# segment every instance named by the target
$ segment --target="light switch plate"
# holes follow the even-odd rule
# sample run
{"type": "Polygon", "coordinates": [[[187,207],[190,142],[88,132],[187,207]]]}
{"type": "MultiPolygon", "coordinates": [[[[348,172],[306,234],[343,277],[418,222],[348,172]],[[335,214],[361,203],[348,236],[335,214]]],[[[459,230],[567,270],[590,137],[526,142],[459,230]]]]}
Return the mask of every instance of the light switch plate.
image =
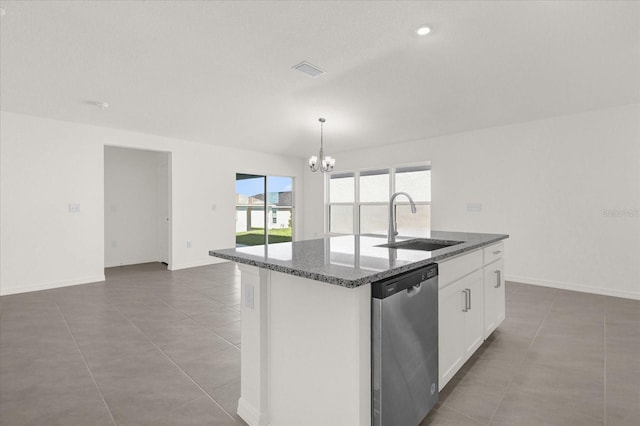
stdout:
{"type": "Polygon", "coordinates": [[[80,204],[78,203],[69,203],[68,207],[68,211],[71,213],[79,213],[80,211],[80,204]]]}

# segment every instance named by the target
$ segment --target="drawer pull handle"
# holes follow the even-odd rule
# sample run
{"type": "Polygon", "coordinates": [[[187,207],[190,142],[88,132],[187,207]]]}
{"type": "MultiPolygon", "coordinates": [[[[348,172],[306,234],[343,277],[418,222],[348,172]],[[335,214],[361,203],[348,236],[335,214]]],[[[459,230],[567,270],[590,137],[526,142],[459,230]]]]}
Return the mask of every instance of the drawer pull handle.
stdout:
{"type": "Polygon", "coordinates": [[[501,277],[501,270],[497,270],[493,271],[496,273],[496,286],[495,284],[494,288],[499,288],[501,285],[502,278],[501,277]]]}
{"type": "Polygon", "coordinates": [[[468,287],[467,291],[469,295],[469,305],[467,306],[467,310],[471,311],[471,289],[469,288],[468,287]]]}
{"type": "Polygon", "coordinates": [[[501,250],[497,250],[492,252],[494,253],[492,254],[496,255],[500,254],[502,252],[501,250]]]}
{"type": "Polygon", "coordinates": [[[468,293],[468,289],[465,289],[461,291],[464,295],[464,307],[462,308],[462,312],[466,312],[469,310],[468,293]]]}

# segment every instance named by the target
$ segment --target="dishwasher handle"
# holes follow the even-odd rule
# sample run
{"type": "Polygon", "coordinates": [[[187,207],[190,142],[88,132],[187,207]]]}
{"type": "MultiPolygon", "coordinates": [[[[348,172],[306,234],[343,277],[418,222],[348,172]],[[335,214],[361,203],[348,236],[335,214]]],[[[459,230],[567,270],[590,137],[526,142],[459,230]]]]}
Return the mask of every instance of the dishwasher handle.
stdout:
{"type": "Polygon", "coordinates": [[[416,295],[421,291],[422,287],[422,282],[419,283],[406,289],[407,295],[408,297],[412,297],[416,295]]]}

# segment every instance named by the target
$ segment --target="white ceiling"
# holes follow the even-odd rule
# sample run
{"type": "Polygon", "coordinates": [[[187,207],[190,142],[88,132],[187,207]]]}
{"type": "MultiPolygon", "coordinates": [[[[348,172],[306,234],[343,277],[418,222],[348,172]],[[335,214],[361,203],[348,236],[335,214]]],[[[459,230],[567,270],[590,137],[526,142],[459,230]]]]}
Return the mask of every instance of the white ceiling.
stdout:
{"type": "Polygon", "coordinates": [[[305,157],[316,152],[319,144],[319,117],[326,117],[325,140],[327,153],[401,142],[595,109],[640,102],[640,2],[606,1],[418,1],[26,1],[0,1],[7,14],[1,18],[1,106],[3,110],[197,141],[305,157]],[[315,80],[290,68],[304,59],[328,72],[315,80]],[[412,30],[425,22],[432,27],[432,34],[419,38],[412,30]],[[89,102],[107,101],[111,106],[103,112],[89,102]]]}

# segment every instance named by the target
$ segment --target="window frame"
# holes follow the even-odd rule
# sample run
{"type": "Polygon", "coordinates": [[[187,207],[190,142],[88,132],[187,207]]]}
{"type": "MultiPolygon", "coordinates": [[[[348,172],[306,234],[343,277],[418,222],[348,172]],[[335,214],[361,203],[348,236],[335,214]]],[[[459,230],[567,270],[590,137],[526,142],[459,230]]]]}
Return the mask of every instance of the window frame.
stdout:
{"type": "MultiPolygon", "coordinates": [[[[268,181],[270,177],[283,178],[287,178],[291,179],[291,221],[292,225],[291,230],[291,242],[297,241],[296,225],[298,220],[296,213],[297,212],[296,205],[296,176],[268,173],[261,173],[241,171],[237,171],[233,174],[235,175],[234,186],[237,183],[238,175],[252,175],[252,176],[264,178],[263,192],[265,200],[263,204],[264,208],[263,219],[265,228],[264,239],[264,245],[275,244],[277,243],[269,243],[269,229],[273,229],[268,226],[272,219],[270,219],[269,214],[273,209],[268,206],[268,202],[269,186],[268,181]]],[[[237,202],[234,202],[234,209],[236,212],[236,223],[238,219],[238,206],[237,202]]],[[[234,238],[237,246],[237,230],[234,238]]],[[[237,194],[235,187],[233,191],[237,194]]]]}
{"type": "MultiPolygon", "coordinates": [[[[369,233],[365,234],[361,234],[360,212],[362,206],[384,206],[388,208],[390,201],[372,202],[360,202],[360,178],[362,173],[378,171],[388,170],[389,180],[389,189],[388,200],[396,191],[396,171],[400,169],[414,167],[425,167],[432,172],[431,161],[422,161],[420,162],[407,163],[386,167],[383,166],[327,173],[325,177],[324,222],[324,235],[329,236],[352,235],[350,234],[331,232],[330,223],[330,212],[331,206],[351,206],[353,210],[353,235],[383,235],[369,233]],[[331,177],[335,175],[347,175],[353,173],[354,181],[354,202],[330,202],[331,177]]],[[[396,199],[396,205],[411,205],[405,197],[396,199]]],[[[413,201],[417,205],[431,206],[432,200],[427,201],[413,201]]],[[[429,229],[431,226],[431,221],[429,221],[429,229]]]]}

